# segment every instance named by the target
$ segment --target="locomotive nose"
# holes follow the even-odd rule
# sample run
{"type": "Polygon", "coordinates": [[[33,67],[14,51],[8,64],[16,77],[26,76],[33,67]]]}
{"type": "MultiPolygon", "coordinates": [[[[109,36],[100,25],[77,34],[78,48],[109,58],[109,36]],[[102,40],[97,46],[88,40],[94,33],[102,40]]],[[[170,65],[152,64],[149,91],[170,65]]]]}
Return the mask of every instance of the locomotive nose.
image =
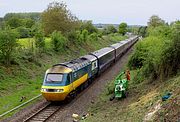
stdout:
{"type": "Polygon", "coordinates": [[[61,101],[65,100],[66,97],[68,93],[64,92],[60,93],[56,92],[57,93],[47,92],[42,92],[43,97],[47,100],[50,101],[61,101]]]}
{"type": "Polygon", "coordinates": [[[41,91],[42,95],[46,100],[51,101],[61,101],[65,99],[68,94],[68,91],[66,89],[62,88],[55,88],[57,89],[53,88],[48,87],[50,88],[44,88],[42,87],[41,91]]]}

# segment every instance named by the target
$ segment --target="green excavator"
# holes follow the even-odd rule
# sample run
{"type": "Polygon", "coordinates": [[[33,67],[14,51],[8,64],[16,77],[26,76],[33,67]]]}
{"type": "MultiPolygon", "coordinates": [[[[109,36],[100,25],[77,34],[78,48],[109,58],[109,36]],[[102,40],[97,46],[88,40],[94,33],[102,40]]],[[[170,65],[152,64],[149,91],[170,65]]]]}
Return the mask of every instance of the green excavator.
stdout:
{"type": "Polygon", "coordinates": [[[116,78],[114,84],[115,86],[114,91],[114,95],[109,99],[112,100],[115,98],[118,99],[122,98],[126,98],[127,96],[128,82],[128,78],[126,79],[125,77],[124,79],[122,78],[125,74],[125,72],[121,72],[116,78]]]}
{"type": "Polygon", "coordinates": [[[125,75],[125,72],[123,72],[116,78],[115,83],[115,91],[114,89],[115,98],[125,98],[127,95],[128,81],[127,79],[122,79],[122,76],[125,75]]]}

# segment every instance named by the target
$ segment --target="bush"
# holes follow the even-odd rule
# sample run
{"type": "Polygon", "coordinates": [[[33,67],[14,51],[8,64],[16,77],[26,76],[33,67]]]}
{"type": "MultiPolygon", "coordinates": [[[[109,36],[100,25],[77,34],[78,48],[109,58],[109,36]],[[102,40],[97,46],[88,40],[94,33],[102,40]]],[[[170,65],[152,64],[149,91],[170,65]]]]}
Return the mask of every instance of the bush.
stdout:
{"type": "Polygon", "coordinates": [[[35,38],[35,43],[36,47],[39,51],[39,53],[42,53],[45,49],[45,41],[44,36],[42,31],[38,31],[37,33],[36,31],[35,38]]]}
{"type": "Polygon", "coordinates": [[[58,52],[59,51],[65,48],[65,47],[67,43],[67,39],[60,33],[62,32],[54,31],[51,36],[53,46],[53,50],[58,52]]]}
{"type": "Polygon", "coordinates": [[[92,42],[94,41],[98,41],[98,34],[97,33],[93,33],[88,36],[88,40],[92,42]]]}
{"type": "Polygon", "coordinates": [[[162,55],[161,61],[162,60],[161,66],[161,70],[160,73],[162,77],[168,77],[172,75],[176,75],[178,71],[180,68],[180,23],[175,23],[172,27],[171,32],[172,30],[171,36],[170,36],[172,40],[173,41],[167,41],[169,42],[165,43],[164,48],[162,55]]]}
{"type": "Polygon", "coordinates": [[[162,49],[164,41],[163,39],[159,37],[155,37],[151,36],[146,38],[142,41],[137,44],[136,47],[135,51],[130,58],[128,65],[131,69],[137,69],[142,68],[142,75],[144,75],[144,77],[151,77],[153,79],[157,78],[159,70],[159,66],[161,59],[162,49]],[[156,44],[156,46],[153,45],[156,44]]]}
{"type": "Polygon", "coordinates": [[[16,33],[13,31],[9,29],[5,29],[7,30],[1,30],[0,33],[0,52],[2,60],[3,61],[5,65],[9,66],[12,58],[12,55],[15,51],[15,49],[18,45],[16,41],[17,33],[16,33]]]}
{"type": "Polygon", "coordinates": [[[19,37],[22,38],[26,38],[30,37],[30,29],[22,26],[21,26],[16,29],[19,34],[19,37]]]}

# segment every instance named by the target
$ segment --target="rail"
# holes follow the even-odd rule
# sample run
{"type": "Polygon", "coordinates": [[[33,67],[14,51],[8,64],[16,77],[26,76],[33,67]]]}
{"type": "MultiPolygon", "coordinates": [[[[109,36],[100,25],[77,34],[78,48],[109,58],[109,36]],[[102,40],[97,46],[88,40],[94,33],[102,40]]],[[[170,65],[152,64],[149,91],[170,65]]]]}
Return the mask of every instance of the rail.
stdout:
{"type": "Polygon", "coordinates": [[[20,105],[19,105],[12,109],[0,115],[0,119],[1,118],[6,115],[14,111],[15,110],[16,110],[25,105],[40,97],[42,95],[40,94],[36,96],[29,100],[25,102],[20,105]]]}

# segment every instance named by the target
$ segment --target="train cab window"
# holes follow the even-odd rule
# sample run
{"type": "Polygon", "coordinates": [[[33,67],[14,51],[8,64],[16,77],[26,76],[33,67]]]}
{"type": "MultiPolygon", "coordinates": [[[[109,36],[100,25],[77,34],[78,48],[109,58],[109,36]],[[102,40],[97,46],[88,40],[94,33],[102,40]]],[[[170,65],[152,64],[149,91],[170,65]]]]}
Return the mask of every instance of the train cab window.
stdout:
{"type": "Polygon", "coordinates": [[[47,82],[62,82],[63,80],[63,75],[61,74],[47,74],[46,81],[47,82]]]}

